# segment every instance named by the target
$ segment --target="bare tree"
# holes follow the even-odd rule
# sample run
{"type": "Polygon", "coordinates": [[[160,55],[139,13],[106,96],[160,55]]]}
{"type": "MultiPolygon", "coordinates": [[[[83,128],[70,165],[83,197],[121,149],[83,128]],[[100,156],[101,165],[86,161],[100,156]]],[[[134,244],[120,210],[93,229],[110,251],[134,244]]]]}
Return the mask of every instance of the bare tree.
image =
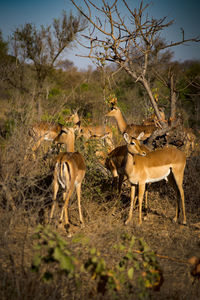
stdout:
{"type": "MultiPolygon", "coordinates": [[[[88,47],[89,51],[87,57],[102,63],[107,61],[116,63],[119,68],[123,69],[132,77],[134,81],[142,84],[148,95],[157,117],[162,127],[159,132],[155,132],[154,137],[159,134],[163,134],[169,130],[169,124],[163,121],[160,115],[158,105],[154,93],[152,92],[151,79],[152,70],[157,77],[170,89],[171,115],[171,121],[175,119],[176,99],[176,91],[172,72],[169,73],[170,75],[167,82],[155,69],[154,66],[157,65],[162,53],[175,46],[183,44],[187,42],[200,42],[199,37],[186,39],[182,28],[182,38],[180,41],[167,43],[160,38],[161,31],[173,24],[173,21],[167,21],[165,16],[159,20],[149,16],[146,11],[150,4],[144,5],[142,0],[138,8],[132,9],[125,0],[113,0],[108,2],[104,0],[98,1],[98,5],[95,0],[82,0],[85,5],[85,11],[81,6],[80,1],[70,0],[78,10],[88,21],[92,25],[90,29],[89,34],[84,36],[89,43],[88,47]],[[120,8],[119,4],[123,5],[127,12],[127,15],[122,16],[120,12],[120,8]]],[[[174,122],[170,122],[171,127],[174,122]]]]}
{"type": "Polygon", "coordinates": [[[58,58],[63,52],[67,48],[68,48],[75,39],[78,33],[82,31],[86,28],[86,20],[81,16],[76,17],[71,14],[68,17],[64,11],[61,19],[54,19],[53,24],[53,30],[51,26],[44,27],[42,25],[40,29],[37,29],[35,25],[28,23],[21,27],[16,29],[12,37],[13,42],[14,54],[18,61],[23,61],[27,64],[32,63],[34,70],[36,74],[36,83],[35,94],[34,98],[37,99],[38,107],[38,112],[39,118],[41,113],[41,105],[40,103],[43,92],[43,86],[46,78],[51,71],[55,64],[58,58]]]}

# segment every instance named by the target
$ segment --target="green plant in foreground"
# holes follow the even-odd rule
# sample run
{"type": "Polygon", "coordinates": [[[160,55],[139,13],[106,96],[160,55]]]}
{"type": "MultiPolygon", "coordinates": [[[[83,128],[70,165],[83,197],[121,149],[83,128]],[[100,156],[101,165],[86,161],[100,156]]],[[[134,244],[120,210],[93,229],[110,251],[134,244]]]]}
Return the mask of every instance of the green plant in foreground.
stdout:
{"type": "Polygon", "coordinates": [[[72,277],[75,272],[75,268],[77,261],[68,248],[68,246],[64,239],[63,239],[56,233],[52,231],[50,227],[44,227],[39,225],[36,230],[34,237],[35,240],[37,240],[37,243],[35,247],[36,253],[33,259],[32,267],[32,271],[39,272],[45,264],[47,267],[42,275],[43,280],[48,280],[53,278],[53,272],[48,268],[51,264],[55,263],[59,263],[59,270],[65,273],[68,277],[72,277]]]}
{"type": "Polygon", "coordinates": [[[139,284],[141,288],[143,291],[149,288],[155,290],[159,290],[159,289],[163,282],[163,276],[162,271],[158,262],[155,254],[149,247],[142,239],[139,240],[140,246],[140,251],[142,259],[141,266],[143,270],[142,274],[139,278],[139,284]]]}
{"type": "Polygon", "coordinates": [[[127,294],[127,299],[133,295],[137,295],[138,299],[146,299],[149,295],[149,290],[158,290],[163,281],[162,273],[155,254],[141,238],[139,241],[140,250],[135,250],[134,248],[136,240],[134,236],[130,236],[125,233],[122,237],[123,243],[113,246],[117,249],[120,260],[111,268],[106,266],[106,262],[102,257],[100,253],[96,248],[91,246],[90,241],[86,236],[78,236],[71,240],[72,243],[81,243],[88,251],[88,258],[84,261],[80,261],[73,256],[66,241],[57,234],[58,233],[53,232],[49,226],[45,227],[39,225],[34,236],[37,242],[35,247],[36,251],[32,265],[32,270],[39,273],[44,280],[48,280],[53,279],[53,275],[62,272],[68,277],[76,279],[80,278],[81,273],[87,272],[90,276],[91,280],[96,282],[96,292],[104,295],[106,292],[110,292],[114,296],[118,297],[121,290],[127,294]],[[55,269],[50,269],[52,265],[55,269]]]}
{"type": "Polygon", "coordinates": [[[133,284],[136,280],[136,276],[134,276],[135,272],[139,272],[139,276],[137,278],[138,286],[137,284],[138,290],[138,298],[143,299],[147,298],[149,294],[148,289],[158,290],[161,285],[163,281],[162,271],[161,270],[155,254],[143,240],[139,239],[140,250],[135,250],[133,247],[136,241],[134,236],[130,236],[126,234],[122,237],[126,242],[128,239],[128,246],[125,242],[115,246],[115,248],[119,249],[124,254],[117,266],[117,270],[119,271],[118,279],[119,277],[121,284],[125,285],[127,289],[132,290],[133,284]]]}
{"type": "Polygon", "coordinates": [[[107,289],[118,291],[120,290],[120,284],[116,273],[111,269],[107,268],[105,260],[100,256],[100,252],[95,248],[90,249],[90,256],[84,265],[85,270],[88,271],[91,275],[92,280],[96,280],[97,282],[97,292],[104,294],[105,293],[107,289]]]}

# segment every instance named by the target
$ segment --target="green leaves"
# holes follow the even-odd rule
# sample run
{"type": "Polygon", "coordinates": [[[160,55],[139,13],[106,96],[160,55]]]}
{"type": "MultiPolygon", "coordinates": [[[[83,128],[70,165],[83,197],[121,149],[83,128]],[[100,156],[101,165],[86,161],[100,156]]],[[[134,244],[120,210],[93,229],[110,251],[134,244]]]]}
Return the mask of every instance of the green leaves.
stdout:
{"type": "Polygon", "coordinates": [[[142,277],[140,277],[140,284],[143,288],[144,289],[148,289],[159,290],[159,289],[163,282],[163,274],[155,254],[149,247],[141,238],[139,241],[142,255],[142,267],[144,270],[144,272],[142,272],[142,277]]]}
{"type": "Polygon", "coordinates": [[[134,272],[134,268],[132,267],[128,270],[127,275],[128,273],[128,277],[131,281],[133,278],[134,272]]]}
{"type": "Polygon", "coordinates": [[[109,291],[109,292],[116,293],[123,289],[131,293],[137,281],[137,289],[136,293],[139,299],[143,299],[148,296],[148,290],[151,289],[155,290],[159,289],[163,281],[163,277],[161,269],[157,261],[155,253],[151,250],[147,244],[141,239],[137,241],[134,236],[129,235],[125,233],[122,236],[123,243],[114,246],[120,258],[118,263],[112,267],[108,267],[106,262],[99,251],[94,247],[90,245],[90,240],[83,235],[77,235],[71,240],[71,243],[79,243],[83,247],[88,247],[88,256],[85,261],[81,261],[75,258],[69,248],[67,242],[56,233],[52,231],[50,227],[38,226],[34,235],[34,239],[36,240],[35,249],[36,252],[32,264],[32,271],[37,272],[41,277],[45,281],[53,280],[55,275],[59,273],[71,278],[78,279],[82,273],[87,273],[90,277],[91,280],[96,282],[96,288],[98,293],[104,294],[109,291]],[[139,243],[140,250],[135,250],[136,242],[139,243]]]}
{"type": "Polygon", "coordinates": [[[59,236],[50,229],[50,227],[46,227],[38,226],[35,233],[34,237],[37,241],[35,248],[36,253],[33,259],[32,266],[32,271],[39,272],[45,264],[45,270],[42,276],[44,280],[49,280],[53,278],[53,273],[50,269],[51,269],[51,265],[59,264],[59,269],[69,276],[74,275],[76,260],[72,255],[70,251],[67,246],[67,243],[59,236]]]}
{"type": "Polygon", "coordinates": [[[73,257],[72,257],[66,254],[64,250],[63,252],[61,248],[57,246],[54,250],[53,257],[56,261],[60,263],[60,266],[61,270],[65,270],[68,273],[73,273],[75,268],[73,261],[73,257]]]}
{"type": "Polygon", "coordinates": [[[100,253],[97,249],[93,247],[90,251],[90,256],[84,265],[85,270],[90,272],[92,280],[96,280],[97,282],[97,291],[103,294],[109,289],[110,290],[119,290],[121,289],[119,280],[117,277],[117,273],[107,267],[105,261],[102,257],[101,259],[100,253]]]}

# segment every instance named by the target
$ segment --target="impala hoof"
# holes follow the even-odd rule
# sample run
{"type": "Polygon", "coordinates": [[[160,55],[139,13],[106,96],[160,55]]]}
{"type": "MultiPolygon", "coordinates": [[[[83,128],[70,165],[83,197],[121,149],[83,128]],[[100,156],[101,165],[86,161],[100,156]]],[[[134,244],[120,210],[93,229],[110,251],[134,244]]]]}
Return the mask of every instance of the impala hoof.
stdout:
{"type": "Polygon", "coordinates": [[[177,223],[177,218],[175,216],[172,221],[174,222],[172,223],[177,223]]]}

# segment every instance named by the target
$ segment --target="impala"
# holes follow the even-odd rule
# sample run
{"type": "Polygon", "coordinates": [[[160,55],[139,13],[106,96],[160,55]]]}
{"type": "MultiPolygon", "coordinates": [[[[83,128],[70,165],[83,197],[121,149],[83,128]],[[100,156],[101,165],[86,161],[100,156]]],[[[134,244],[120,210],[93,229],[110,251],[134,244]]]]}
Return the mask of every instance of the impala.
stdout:
{"type": "Polygon", "coordinates": [[[105,163],[105,167],[110,171],[113,178],[113,180],[112,187],[116,188],[118,182],[118,192],[120,195],[121,191],[121,188],[124,177],[124,173],[123,164],[125,158],[127,154],[127,146],[125,145],[121,145],[112,150],[107,156],[104,165],[105,163]]]}
{"type": "Polygon", "coordinates": [[[66,135],[65,134],[62,138],[62,134],[66,131],[64,130],[68,129],[64,126],[60,124],[45,122],[44,120],[33,125],[31,129],[29,130],[29,134],[31,138],[29,142],[29,144],[33,144],[34,145],[30,147],[33,153],[32,155],[35,160],[36,156],[35,153],[40,146],[43,141],[49,141],[54,142],[57,137],[59,136],[61,141],[62,139],[64,144],[65,144],[65,139],[66,135]]]}
{"type": "MultiPolygon", "coordinates": [[[[31,149],[33,153],[33,157],[35,160],[35,153],[43,141],[49,141],[54,142],[57,137],[59,137],[60,138],[60,143],[57,139],[58,144],[65,144],[66,142],[66,137],[65,133],[62,137],[62,133],[63,134],[67,128],[67,127],[58,123],[49,122],[45,121],[41,121],[34,124],[29,131],[29,134],[31,138],[29,144],[33,143],[33,145],[31,149]],[[62,139],[63,142],[61,142],[62,139]]],[[[77,128],[77,123],[78,121],[76,115],[72,114],[67,120],[66,118],[66,124],[70,122],[73,123],[75,128],[77,128]]]]}
{"type": "Polygon", "coordinates": [[[69,121],[73,120],[74,123],[77,127],[79,135],[84,137],[86,141],[93,137],[101,139],[105,139],[106,142],[108,146],[112,147],[113,145],[113,140],[112,142],[113,136],[113,135],[112,131],[110,127],[104,124],[105,125],[82,125],[78,115],[78,111],[76,110],[70,118],[69,121]]]}
{"type": "Polygon", "coordinates": [[[43,141],[53,141],[58,135],[61,131],[62,130],[62,126],[59,124],[53,124],[46,122],[39,122],[32,126],[33,127],[29,130],[29,134],[31,138],[30,140],[30,144],[33,143],[33,145],[31,148],[31,149],[33,153],[33,157],[34,159],[36,158],[35,153],[43,141]]]}
{"type": "MultiPolygon", "coordinates": [[[[78,201],[79,216],[81,224],[84,225],[83,217],[81,210],[81,185],[85,175],[86,167],[84,159],[82,155],[78,152],[74,152],[74,143],[75,139],[74,128],[68,128],[65,133],[67,142],[66,147],[67,145],[67,152],[60,153],[57,157],[54,171],[53,188],[53,203],[50,216],[50,220],[52,220],[56,204],[56,198],[59,187],[59,185],[64,189],[63,196],[64,204],[61,212],[60,221],[63,225],[69,227],[68,206],[69,201],[73,191],[75,187],[78,201]],[[65,221],[62,220],[65,215],[65,221]]],[[[54,140],[56,141],[59,140],[59,137],[54,140]]]]}
{"type": "Polygon", "coordinates": [[[111,111],[106,114],[107,117],[113,117],[116,119],[117,123],[119,129],[122,134],[125,132],[131,135],[131,136],[138,137],[141,132],[145,133],[144,134],[142,138],[142,140],[144,140],[151,136],[152,134],[157,128],[155,125],[141,125],[131,124],[127,124],[122,114],[120,109],[116,106],[112,106],[111,111]]]}
{"type": "Polygon", "coordinates": [[[186,219],[183,186],[182,188],[183,181],[184,171],[186,163],[186,157],[184,153],[174,147],[167,147],[146,153],[141,149],[139,145],[139,141],[125,133],[124,132],[124,137],[126,141],[127,145],[127,153],[125,165],[125,173],[131,185],[131,203],[128,220],[124,223],[127,224],[131,221],[132,217],[132,213],[134,205],[135,193],[135,186],[138,185],[139,189],[139,224],[143,223],[142,222],[142,207],[143,197],[145,190],[145,185],[149,183],[161,181],[163,179],[167,180],[168,175],[169,176],[170,182],[173,183],[177,193],[176,214],[174,220],[176,222],[179,216],[179,194],[182,202],[183,220],[183,224],[186,224],[186,219]]]}
{"type": "MultiPolygon", "coordinates": [[[[106,160],[105,161],[105,167],[111,172],[113,179],[113,186],[116,186],[118,181],[118,191],[119,195],[121,192],[121,188],[125,174],[124,173],[124,167],[125,159],[127,155],[127,145],[121,145],[112,150],[107,156],[106,160]]],[[[146,152],[147,153],[150,151],[145,145],[141,143],[140,146],[141,150],[146,152]]],[[[143,134],[142,132],[137,138],[139,140],[142,138],[143,134]]]]}
{"type": "MultiPolygon", "coordinates": [[[[157,127],[163,128],[162,127],[158,118],[155,113],[154,113],[150,115],[147,119],[143,120],[142,125],[155,125],[157,127]]],[[[165,118],[165,114],[163,108],[159,108],[160,118],[161,116],[161,121],[167,123],[166,119],[165,118]]]]}

